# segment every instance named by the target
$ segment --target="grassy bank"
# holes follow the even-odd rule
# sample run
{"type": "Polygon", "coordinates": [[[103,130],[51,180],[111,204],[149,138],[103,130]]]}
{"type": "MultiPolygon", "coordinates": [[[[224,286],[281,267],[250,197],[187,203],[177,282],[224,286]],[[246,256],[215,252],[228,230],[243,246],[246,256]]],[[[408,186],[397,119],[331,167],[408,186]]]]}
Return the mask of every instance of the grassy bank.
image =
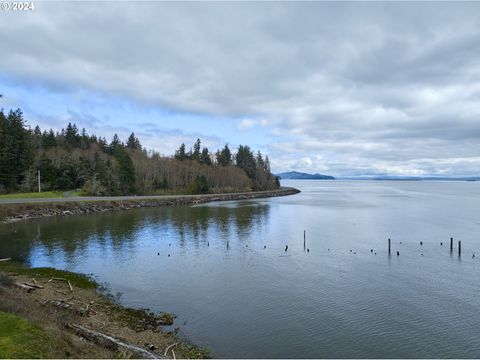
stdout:
{"type": "Polygon", "coordinates": [[[57,278],[61,278],[67,280],[74,286],[83,289],[97,289],[98,285],[96,282],[85,275],[47,267],[39,268],[31,268],[23,266],[22,265],[12,261],[0,262],[0,271],[20,275],[24,275],[30,277],[36,277],[48,279],[57,278]]]}
{"type": "Polygon", "coordinates": [[[0,358],[43,358],[48,356],[48,349],[53,346],[54,340],[48,337],[45,331],[31,322],[18,316],[0,311],[0,358]]]}
{"type": "Polygon", "coordinates": [[[127,348],[89,337],[83,333],[79,333],[76,329],[80,328],[111,337],[122,343],[161,357],[166,353],[169,357],[186,358],[205,358],[209,356],[208,351],[193,345],[179,338],[176,327],[173,331],[166,331],[163,326],[172,325],[175,316],[165,313],[155,314],[145,309],[133,309],[119,305],[108,296],[98,292],[99,285],[93,280],[83,275],[50,268],[29,268],[14,262],[0,262],[0,338],[0,358],[131,358],[146,357],[127,348]]]}
{"type": "Polygon", "coordinates": [[[16,193],[4,194],[0,195],[0,200],[5,199],[36,199],[57,198],[62,198],[69,197],[82,196],[85,194],[81,191],[71,191],[67,192],[59,191],[48,191],[44,192],[36,192],[20,193],[16,193]]]}

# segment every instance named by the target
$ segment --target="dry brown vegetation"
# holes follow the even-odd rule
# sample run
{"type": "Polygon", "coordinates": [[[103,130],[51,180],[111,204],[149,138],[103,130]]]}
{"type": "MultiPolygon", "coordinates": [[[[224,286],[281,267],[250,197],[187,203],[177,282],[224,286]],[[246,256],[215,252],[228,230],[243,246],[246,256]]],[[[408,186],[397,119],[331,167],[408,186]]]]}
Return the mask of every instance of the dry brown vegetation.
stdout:
{"type": "Polygon", "coordinates": [[[168,189],[187,189],[190,184],[194,182],[195,178],[200,175],[205,175],[212,192],[216,193],[236,191],[251,191],[253,187],[252,180],[248,178],[245,172],[241,169],[235,166],[221,166],[205,165],[193,160],[179,161],[170,157],[162,157],[155,153],[152,157],[145,156],[144,152],[137,150],[129,150],[129,154],[132,159],[135,168],[137,189],[142,193],[150,193],[156,189],[159,182],[163,182],[168,189]]]}

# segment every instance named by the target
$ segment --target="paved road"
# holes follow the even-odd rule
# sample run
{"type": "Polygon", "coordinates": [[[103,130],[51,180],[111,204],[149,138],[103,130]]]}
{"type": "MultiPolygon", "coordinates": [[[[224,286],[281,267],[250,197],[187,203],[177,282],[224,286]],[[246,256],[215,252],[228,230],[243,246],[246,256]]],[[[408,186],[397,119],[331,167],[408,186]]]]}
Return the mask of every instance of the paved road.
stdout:
{"type": "Polygon", "coordinates": [[[174,199],[172,198],[211,196],[209,195],[163,195],[161,196],[117,196],[95,197],[75,197],[53,198],[33,198],[11,199],[0,199],[0,204],[10,204],[33,203],[40,203],[63,202],[93,201],[104,201],[127,200],[157,199],[174,199]]]}
{"type": "MultiPolygon", "coordinates": [[[[150,196],[116,196],[94,197],[75,197],[53,198],[33,198],[11,199],[0,199],[0,204],[14,204],[37,203],[44,203],[67,202],[90,201],[105,201],[128,200],[162,199],[166,200],[170,199],[185,198],[213,198],[218,197],[224,195],[231,195],[252,194],[252,192],[246,192],[244,193],[235,193],[215,194],[193,195],[172,195],[150,196]]],[[[270,191],[263,191],[259,192],[256,192],[256,194],[266,193],[270,193],[270,191]]],[[[285,190],[286,188],[281,189],[285,190]]]]}

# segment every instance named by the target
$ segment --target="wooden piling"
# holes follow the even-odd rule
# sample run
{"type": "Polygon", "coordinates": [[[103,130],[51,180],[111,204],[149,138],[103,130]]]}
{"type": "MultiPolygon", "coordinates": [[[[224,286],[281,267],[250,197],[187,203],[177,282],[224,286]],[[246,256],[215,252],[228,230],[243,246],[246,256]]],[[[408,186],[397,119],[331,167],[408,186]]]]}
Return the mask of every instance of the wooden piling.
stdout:
{"type": "Polygon", "coordinates": [[[450,240],[450,250],[452,253],[453,249],[453,237],[451,237],[450,240]]]}
{"type": "Polygon", "coordinates": [[[459,239],[458,244],[458,254],[461,255],[461,242],[459,239]]]}
{"type": "Polygon", "coordinates": [[[390,255],[391,251],[391,240],[392,239],[388,238],[388,252],[390,255]]]}

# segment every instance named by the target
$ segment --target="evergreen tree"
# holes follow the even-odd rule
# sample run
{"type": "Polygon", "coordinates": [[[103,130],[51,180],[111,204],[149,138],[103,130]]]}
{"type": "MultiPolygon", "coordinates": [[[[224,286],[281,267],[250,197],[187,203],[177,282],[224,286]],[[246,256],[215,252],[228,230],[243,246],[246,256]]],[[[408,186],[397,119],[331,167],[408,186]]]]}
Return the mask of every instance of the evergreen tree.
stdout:
{"type": "Polygon", "coordinates": [[[208,181],[207,180],[205,176],[206,175],[197,175],[195,179],[191,185],[190,186],[189,192],[193,194],[204,194],[208,193],[209,189],[208,181]]]}
{"type": "Polygon", "coordinates": [[[113,138],[109,146],[109,153],[114,155],[121,146],[121,144],[118,135],[115,133],[113,138]]]}
{"type": "Polygon", "coordinates": [[[127,141],[127,147],[131,149],[135,149],[140,150],[142,149],[139,139],[137,138],[133,132],[132,132],[129,137],[127,141]]]}
{"type": "Polygon", "coordinates": [[[263,157],[261,152],[259,151],[257,151],[256,160],[257,166],[261,166],[263,168],[265,164],[264,163],[263,157]]]}
{"type": "Polygon", "coordinates": [[[37,150],[41,148],[42,146],[42,133],[40,127],[37,125],[34,129],[32,139],[32,144],[34,148],[35,149],[37,150]]]}
{"type": "Polygon", "coordinates": [[[8,131],[8,124],[7,119],[3,111],[4,110],[0,110],[0,193],[6,190],[7,185],[6,182],[8,174],[8,162],[9,160],[7,151],[8,151],[9,136],[8,131]]]}
{"type": "Polygon", "coordinates": [[[176,151],[174,156],[176,160],[182,161],[186,160],[185,144],[183,143],[182,143],[179,149],[176,151]]]}
{"type": "Polygon", "coordinates": [[[264,168],[267,173],[271,175],[271,171],[269,158],[268,155],[266,155],[264,164],[264,168]]]}
{"type": "Polygon", "coordinates": [[[207,165],[211,165],[212,163],[210,155],[208,148],[204,147],[200,155],[200,163],[207,165]]]}
{"type": "Polygon", "coordinates": [[[237,152],[236,157],[236,165],[243,170],[244,170],[248,177],[255,180],[256,170],[256,163],[255,158],[252,152],[248,146],[240,145],[237,152]]]}
{"type": "Polygon", "coordinates": [[[232,155],[230,150],[228,146],[228,144],[227,143],[221,151],[217,151],[216,157],[218,165],[227,166],[232,164],[232,155]]]}
{"type": "Polygon", "coordinates": [[[80,135],[79,135],[77,126],[74,123],[73,125],[69,122],[65,131],[65,138],[68,145],[73,148],[79,146],[80,139],[80,135]]]}
{"type": "Polygon", "coordinates": [[[194,145],[193,152],[191,156],[192,161],[193,160],[200,161],[200,153],[201,143],[200,139],[197,139],[194,145]]]}
{"type": "Polygon", "coordinates": [[[87,133],[85,128],[83,128],[81,133],[80,142],[80,147],[83,149],[88,149],[90,145],[91,140],[87,133]]]}
{"type": "Polygon", "coordinates": [[[42,146],[44,149],[48,149],[56,146],[57,144],[55,134],[51,128],[48,133],[45,131],[43,132],[42,137],[42,146]]]}
{"type": "Polygon", "coordinates": [[[26,172],[33,161],[32,132],[26,129],[23,114],[20,109],[14,111],[10,111],[7,117],[5,117],[2,110],[1,120],[0,131],[2,134],[0,142],[0,187],[11,190],[15,189],[23,180],[24,173],[26,172]]]}
{"type": "Polygon", "coordinates": [[[128,154],[123,147],[118,146],[114,154],[119,166],[119,178],[121,193],[124,194],[130,194],[134,192],[135,188],[135,169],[132,161],[128,154]]]}

